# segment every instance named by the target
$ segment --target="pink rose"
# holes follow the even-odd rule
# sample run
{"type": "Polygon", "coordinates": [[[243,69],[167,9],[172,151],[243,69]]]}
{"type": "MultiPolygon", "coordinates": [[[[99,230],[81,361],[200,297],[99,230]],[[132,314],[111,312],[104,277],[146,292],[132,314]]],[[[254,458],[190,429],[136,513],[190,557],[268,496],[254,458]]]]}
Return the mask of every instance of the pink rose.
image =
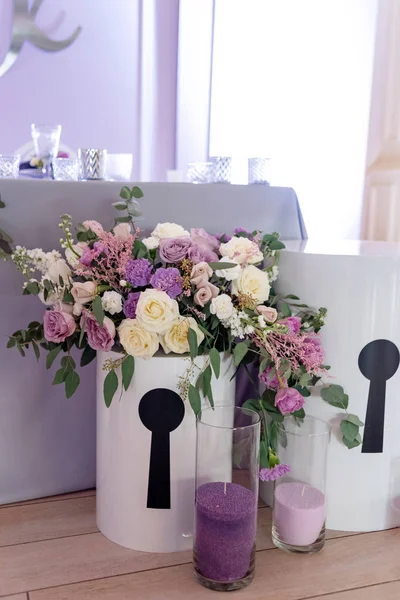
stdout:
{"type": "Polygon", "coordinates": [[[161,260],[166,263],[177,263],[181,261],[187,257],[188,251],[192,244],[190,238],[186,236],[175,238],[169,238],[161,239],[159,251],[161,260]]]}
{"type": "Polygon", "coordinates": [[[103,228],[101,224],[98,222],[94,220],[87,220],[83,222],[83,226],[87,229],[89,229],[95,233],[99,237],[105,233],[103,228]]]}
{"type": "Polygon", "coordinates": [[[216,251],[219,247],[219,242],[216,237],[209,234],[202,228],[191,228],[191,238],[194,244],[205,247],[212,251],[216,251]]]}
{"type": "Polygon", "coordinates": [[[85,331],[87,335],[89,346],[95,350],[103,350],[107,352],[110,351],[114,344],[114,340],[116,331],[113,321],[109,317],[104,317],[103,326],[100,326],[97,320],[93,314],[85,310],[81,318],[80,324],[82,328],[85,321],[85,331]]]}
{"type": "Polygon", "coordinates": [[[73,297],[75,302],[83,305],[89,303],[94,299],[96,292],[97,287],[96,282],[88,281],[83,283],[78,282],[74,282],[72,286],[71,293],[73,297]]]}
{"type": "Polygon", "coordinates": [[[276,309],[275,308],[269,307],[262,305],[258,305],[256,308],[256,312],[264,317],[265,321],[269,323],[273,323],[276,321],[278,314],[276,309]]]}
{"type": "Polygon", "coordinates": [[[205,282],[198,285],[198,290],[194,296],[195,303],[203,307],[208,302],[212,299],[218,296],[219,292],[219,288],[209,282],[205,282]]]}
{"type": "Polygon", "coordinates": [[[56,310],[45,311],[44,318],[44,335],[47,341],[57,343],[61,343],[74,332],[76,328],[76,324],[73,316],[67,313],[56,310]]]}
{"type": "Polygon", "coordinates": [[[209,278],[211,277],[213,272],[210,266],[205,262],[201,262],[193,266],[191,274],[191,278],[190,280],[192,284],[198,286],[201,284],[208,282],[209,278]]]}
{"type": "Polygon", "coordinates": [[[303,408],[305,402],[304,398],[297,389],[293,388],[280,388],[275,397],[275,405],[280,411],[283,415],[287,415],[297,411],[303,408]]]}
{"type": "MultiPolygon", "coordinates": [[[[274,390],[278,390],[280,386],[280,382],[276,373],[276,372],[272,375],[273,368],[270,365],[266,370],[262,372],[259,376],[260,381],[265,384],[268,389],[274,390]]],[[[284,385],[287,385],[287,380],[283,377],[281,377],[281,380],[284,385]]]]}
{"type": "Polygon", "coordinates": [[[196,244],[192,244],[190,248],[188,249],[187,256],[190,260],[196,264],[203,262],[215,262],[219,260],[219,256],[208,248],[204,246],[200,246],[196,244]]]}
{"type": "Polygon", "coordinates": [[[115,226],[113,230],[115,238],[118,239],[123,242],[126,241],[130,238],[131,234],[131,228],[129,224],[127,223],[119,223],[119,224],[115,226]]]}

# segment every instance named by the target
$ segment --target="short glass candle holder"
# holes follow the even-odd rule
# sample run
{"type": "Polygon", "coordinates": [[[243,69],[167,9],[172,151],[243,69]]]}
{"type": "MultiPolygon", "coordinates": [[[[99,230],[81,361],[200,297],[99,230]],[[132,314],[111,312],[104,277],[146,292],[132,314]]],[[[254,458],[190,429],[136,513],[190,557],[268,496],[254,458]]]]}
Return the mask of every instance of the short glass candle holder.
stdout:
{"type": "Polygon", "coordinates": [[[259,451],[260,419],[257,413],[247,409],[229,406],[202,409],[197,418],[196,490],[195,507],[195,533],[193,558],[195,575],[198,582],[207,588],[219,591],[230,591],[243,588],[254,580],[255,562],[259,469],[259,451]]]}
{"type": "Polygon", "coordinates": [[[187,180],[189,183],[200,184],[210,183],[212,180],[212,166],[211,162],[193,162],[188,164],[187,175],[187,180]]]}
{"type": "Polygon", "coordinates": [[[289,416],[280,424],[276,424],[277,432],[277,452],[282,464],[288,464],[291,472],[275,481],[272,530],[272,540],[277,547],[286,551],[300,553],[314,553],[322,549],[325,543],[326,485],[326,474],[327,456],[330,437],[330,426],[325,422],[308,416],[301,420],[289,416]]]}
{"type": "Polygon", "coordinates": [[[19,174],[20,161],[21,159],[20,155],[10,155],[0,154],[0,178],[18,178],[19,174]]]}
{"type": "Polygon", "coordinates": [[[31,124],[31,134],[34,145],[36,157],[43,162],[42,172],[45,177],[52,178],[52,163],[58,154],[62,127],[61,125],[47,125],[31,124]]]}
{"type": "Polygon", "coordinates": [[[101,180],[106,179],[107,171],[107,150],[103,149],[78,149],[78,156],[80,171],[80,177],[84,180],[101,180]]]}
{"type": "Polygon", "coordinates": [[[232,175],[232,157],[214,156],[209,159],[212,164],[212,179],[213,183],[231,183],[232,175]]]}
{"type": "Polygon", "coordinates": [[[55,180],[60,180],[77,181],[79,178],[79,164],[77,159],[69,158],[56,158],[53,162],[53,174],[55,180]]]}
{"type": "Polygon", "coordinates": [[[248,158],[248,184],[270,184],[270,158],[248,158]]]}

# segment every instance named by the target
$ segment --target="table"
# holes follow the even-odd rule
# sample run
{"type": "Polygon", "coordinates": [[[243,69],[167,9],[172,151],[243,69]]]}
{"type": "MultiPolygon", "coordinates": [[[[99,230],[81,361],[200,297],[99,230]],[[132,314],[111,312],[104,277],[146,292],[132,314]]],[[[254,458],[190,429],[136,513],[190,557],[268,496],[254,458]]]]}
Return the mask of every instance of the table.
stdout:
{"type": "MultiPolygon", "coordinates": [[[[142,600],[209,600],[227,598],[226,594],[205,590],[192,578],[191,551],[172,554],[154,554],[131,551],[110,542],[98,532],[95,522],[95,491],[91,490],[80,493],[9,506],[0,507],[0,596],[15,600],[30,600],[126,600],[133,597],[142,600]]],[[[256,577],[250,587],[232,594],[235,600],[375,600],[397,600],[400,596],[400,568],[398,559],[400,539],[400,529],[395,529],[377,533],[362,534],[328,531],[325,549],[313,556],[302,556],[287,554],[273,547],[270,536],[271,526],[271,514],[268,508],[260,506],[257,545],[256,577]]]]}
{"type": "MultiPolygon", "coordinates": [[[[2,312],[0,323],[0,383],[0,504],[8,502],[88,488],[95,485],[95,371],[93,363],[81,371],[81,384],[76,394],[68,402],[65,398],[63,386],[52,386],[55,368],[48,371],[30,355],[24,359],[14,350],[6,350],[7,336],[43,316],[43,304],[21,295],[22,278],[10,263],[0,263],[1,279],[0,293],[2,312]]],[[[306,233],[295,191],[289,188],[277,188],[261,185],[248,186],[142,183],[144,197],[141,201],[143,220],[138,223],[142,230],[151,230],[158,222],[175,221],[189,228],[194,225],[215,232],[231,231],[238,226],[281,232],[284,238],[303,239],[306,233]]],[[[0,183],[0,195],[7,207],[0,212],[1,226],[19,244],[30,248],[41,247],[46,250],[59,247],[59,216],[64,213],[72,214],[75,223],[88,219],[97,219],[110,228],[117,213],[110,204],[118,199],[122,183],[101,181],[73,182],[27,179],[12,180],[2,179],[0,183]]]]}

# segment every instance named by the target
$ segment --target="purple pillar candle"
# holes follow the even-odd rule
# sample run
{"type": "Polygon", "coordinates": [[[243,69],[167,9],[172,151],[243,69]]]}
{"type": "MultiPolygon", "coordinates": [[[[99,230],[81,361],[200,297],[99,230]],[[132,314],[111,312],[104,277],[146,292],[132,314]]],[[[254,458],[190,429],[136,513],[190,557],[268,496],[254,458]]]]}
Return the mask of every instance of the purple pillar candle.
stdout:
{"type": "Polygon", "coordinates": [[[249,572],[251,562],[254,558],[256,529],[257,499],[252,491],[240,485],[233,483],[214,482],[203,484],[198,488],[196,496],[196,522],[195,555],[196,569],[206,578],[217,581],[226,582],[242,579],[249,572]]]}
{"type": "Polygon", "coordinates": [[[293,482],[285,482],[276,486],[274,497],[274,523],[281,541],[294,546],[307,546],[313,544],[318,538],[325,521],[325,495],[314,487],[306,484],[293,482]]]}

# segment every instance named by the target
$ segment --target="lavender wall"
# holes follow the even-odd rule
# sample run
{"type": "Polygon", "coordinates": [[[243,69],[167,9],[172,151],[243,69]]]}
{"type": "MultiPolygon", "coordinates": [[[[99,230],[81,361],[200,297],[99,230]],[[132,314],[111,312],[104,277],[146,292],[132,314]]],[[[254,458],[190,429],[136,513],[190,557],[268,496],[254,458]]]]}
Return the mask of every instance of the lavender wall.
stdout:
{"type": "MultiPolygon", "coordinates": [[[[138,70],[139,58],[139,0],[44,0],[35,22],[53,38],[61,40],[70,35],[79,24],[83,30],[72,46],[58,53],[47,53],[32,46],[29,42],[25,43],[17,62],[0,80],[0,153],[12,152],[21,145],[30,140],[30,126],[31,122],[59,123],[63,125],[62,141],[70,147],[107,147],[110,152],[132,152],[137,155],[137,137],[139,110],[138,70]]],[[[2,61],[10,39],[12,4],[11,0],[0,0],[0,61],[2,61]]]]}

